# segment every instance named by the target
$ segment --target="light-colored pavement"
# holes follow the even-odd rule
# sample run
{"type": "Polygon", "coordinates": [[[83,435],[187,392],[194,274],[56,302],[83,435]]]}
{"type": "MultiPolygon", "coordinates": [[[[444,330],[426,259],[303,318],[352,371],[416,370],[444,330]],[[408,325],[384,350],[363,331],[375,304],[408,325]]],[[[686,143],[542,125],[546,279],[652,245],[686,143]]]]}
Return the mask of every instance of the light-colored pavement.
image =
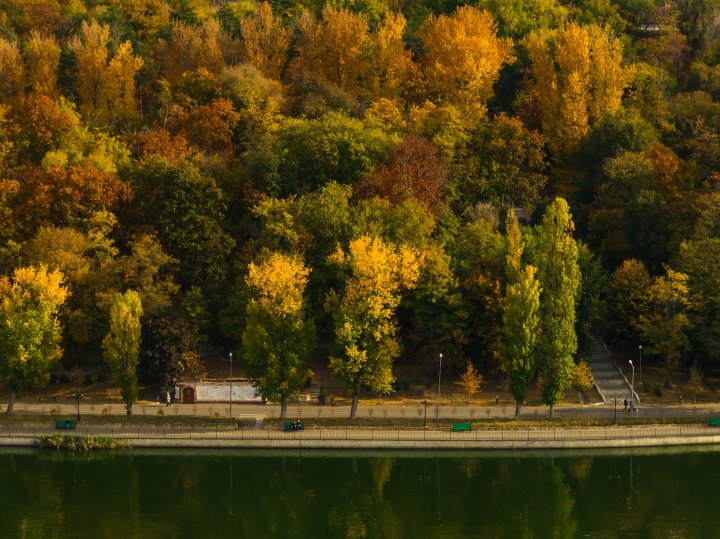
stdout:
{"type": "Polygon", "coordinates": [[[500,449],[509,450],[534,449],[595,449],[614,448],[623,449],[658,446],[719,445],[720,441],[720,429],[705,426],[627,427],[572,429],[494,429],[490,430],[478,429],[468,432],[454,432],[447,428],[434,430],[373,428],[359,429],[311,429],[295,432],[284,432],[278,429],[234,429],[231,425],[223,424],[208,428],[180,427],[158,428],[100,425],[82,426],[72,431],[56,431],[50,426],[44,428],[7,426],[0,428],[0,446],[36,446],[40,435],[61,434],[107,436],[133,447],[178,448],[294,449],[298,450],[317,449],[351,450],[364,449],[395,450],[399,449],[418,450],[436,449],[449,450],[500,449]]]}
{"type": "MultiPolygon", "coordinates": [[[[481,421],[486,419],[513,418],[515,405],[477,406],[453,406],[448,404],[438,407],[431,405],[425,408],[421,405],[391,405],[359,406],[357,418],[394,419],[426,419],[429,424],[438,419],[459,419],[481,421]]],[[[196,417],[229,417],[229,406],[225,404],[174,404],[168,407],[163,404],[139,403],[133,406],[133,416],[196,417]]],[[[720,404],[691,406],[661,407],[641,406],[637,412],[639,416],[657,418],[720,415],[720,404]]],[[[350,406],[321,406],[303,405],[288,405],[288,418],[345,418],[349,416],[350,406]]],[[[555,416],[559,418],[612,418],[616,412],[613,404],[580,406],[560,406],[555,408],[555,416]]],[[[59,403],[15,402],[16,413],[46,414],[72,417],[77,414],[77,404],[71,402],[59,403]]],[[[237,419],[261,418],[268,419],[279,417],[279,406],[256,404],[233,404],[233,417],[237,419]]],[[[103,403],[80,403],[80,414],[86,416],[125,416],[125,407],[121,402],[103,403]]],[[[547,417],[548,410],[547,406],[523,406],[521,419],[541,419],[547,417]]],[[[617,409],[618,418],[626,414],[621,404],[617,409]]],[[[5,403],[0,403],[0,412],[5,411],[5,403]]]]}

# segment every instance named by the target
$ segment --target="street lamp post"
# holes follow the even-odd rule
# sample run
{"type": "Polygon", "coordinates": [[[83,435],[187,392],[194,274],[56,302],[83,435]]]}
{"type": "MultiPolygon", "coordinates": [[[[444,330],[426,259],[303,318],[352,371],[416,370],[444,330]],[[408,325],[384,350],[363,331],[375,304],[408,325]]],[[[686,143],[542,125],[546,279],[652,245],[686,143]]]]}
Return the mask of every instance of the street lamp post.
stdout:
{"type": "Polygon", "coordinates": [[[426,428],[427,426],[427,407],[429,403],[429,402],[426,397],[425,399],[423,399],[422,403],[424,407],[424,415],[423,428],[426,428]]]}
{"type": "Polygon", "coordinates": [[[613,399],[614,403],[614,425],[617,425],[617,405],[619,397],[620,396],[616,394],[613,399]]]}
{"type": "Polygon", "coordinates": [[[79,392],[79,391],[77,392],[76,392],[74,396],[76,400],[77,404],[77,410],[76,421],[79,422],[80,420],[80,400],[83,396],[84,395],[79,392]]]}
{"type": "Polygon", "coordinates": [[[440,396],[441,398],[441,383],[442,361],[443,355],[441,352],[439,355],[439,360],[438,383],[438,388],[437,397],[438,401],[437,404],[436,423],[439,424],[440,396]]]}
{"type": "Polygon", "coordinates": [[[639,382],[642,387],[643,382],[642,379],[642,352],[643,348],[641,344],[638,346],[639,352],[639,382]]]}
{"type": "Polygon", "coordinates": [[[629,363],[632,369],[631,384],[631,405],[630,410],[631,414],[634,414],[635,407],[634,406],[634,372],[635,374],[633,362],[629,359],[629,363]]]}
{"type": "Polygon", "coordinates": [[[230,365],[230,385],[229,408],[229,416],[231,420],[233,416],[232,413],[233,391],[233,356],[232,352],[229,353],[230,365]]]}

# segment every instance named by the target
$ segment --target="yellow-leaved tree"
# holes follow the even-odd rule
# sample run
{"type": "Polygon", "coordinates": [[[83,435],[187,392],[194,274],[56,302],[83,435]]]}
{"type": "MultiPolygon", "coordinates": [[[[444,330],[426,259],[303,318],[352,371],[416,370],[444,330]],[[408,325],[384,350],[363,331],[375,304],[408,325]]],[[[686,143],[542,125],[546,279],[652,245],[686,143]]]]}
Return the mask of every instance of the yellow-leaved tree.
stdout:
{"type": "Polygon", "coordinates": [[[12,414],[16,392],[35,387],[41,387],[47,382],[52,364],[61,356],[62,350],[59,345],[61,333],[61,328],[58,316],[60,308],[67,298],[67,289],[62,285],[63,277],[59,271],[48,271],[46,266],[42,265],[38,267],[21,267],[14,270],[12,280],[6,277],[0,278],[0,380],[11,392],[6,414],[12,414]]]}
{"type": "Polygon", "coordinates": [[[561,29],[550,32],[544,31],[535,32],[526,39],[525,45],[531,65],[530,113],[538,117],[551,149],[556,155],[563,155],[575,149],[582,138],[607,115],[615,112],[620,108],[623,91],[627,87],[631,71],[622,65],[621,43],[607,30],[594,25],[583,26],[571,22],[561,29]]]}
{"type": "Polygon", "coordinates": [[[240,20],[239,25],[241,39],[240,44],[241,55],[243,59],[256,67],[263,75],[274,80],[280,80],[286,60],[287,53],[290,42],[290,31],[283,26],[282,22],[274,17],[271,7],[268,2],[262,2],[254,14],[240,20]]]}
{"type": "Polygon", "coordinates": [[[35,94],[57,97],[57,71],[59,63],[61,50],[59,45],[53,37],[44,35],[33,31],[26,42],[25,49],[25,54],[27,65],[26,83],[35,94]]]}
{"type": "Polygon", "coordinates": [[[132,46],[129,41],[122,42],[111,59],[109,55],[108,45],[110,40],[110,28],[106,25],[101,25],[94,19],[89,23],[83,22],[80,36],[76,36],[70,43],[70,49],[76,54],[78,69],[78,92],[81,100],[80,111],[84,114],[93,114],[106,121],[112,121],[119,118],[126,119],[135,117],[137,113],[137,104],[135,96],[135,76],[144,63],[140,57],[134,56],[132,46]]]}
{"type": "Polygon", "coordinates": [[[493,94],[493,86],[503,65],[513,61],[513,40],[496,37],[497,27],[491,15],[470,6],[465,6],[457,9],[453,15],[429,16],[417,32],[422,41],[424,53],[421,58],[422,69],[433,100],[444,102],[448,101],[461,104],[479,104],[484,105],[493,94]]]}
{"type": "Polygon", "coordinates": [[[364,56],[370,41],[367,16],[353,13],[346,9],[336,9],[327,4],[322,12],[322,19],[318,21],[309,13],[303,13],[298,23],[300,34],[297,47],[298,53],[294,63],[297,70],[313,73],[347,91],[354,94],[360,81],[368,71],[369,63],[364,56]]]}
{"type": "Polygon", "coordinates": [[[397,337],[397,326],[395,311],[400,302],[402,291],[413,288],[418,280],[423,259],[421,253],[408,247],[387,244],[380,238],[362,236],[350,242],[347,252],[339,246],[329,260],[341,266],[345,274],[344,291],[340,295],[334,291],[328,294],[326,307],[333,317],[338,354],[330,359],[331,370],[343,380],[352,395],[350,419],[355,419],[360,391],[364,388],[375,393],[386,394],[392,391],[393,376],[392,365],[401,352],[401,345],[397,337]]]}
{"type": "Polygon", "coordinates": [[[405,49],[404,35],[406,27],[406,21],[402,13],[395,13],[387,11],[373,36],[372,74],[368,79],[370,86],[369,93],[377,99],[381,98],[392,99],[398,97],[407,81],[411,77],[413,72],[416,68],[411,59],[411,52],[405,49]]]}
{"type": "Polygon", "coordinates": [[[306,366],[313,348],[315,336],[313,325],[306,312],[304,294],[310,271],[298,258],[275,252],[258,264],[250,263],[246,280],[251,296],[247,306],[246,326],[243,335],[243,350],[249,374],[259,395],[266,399],[280,402],[281,409],[280,418],[286,418],[287,401],[297,395],[310,379],[313,373],[306,366]]]}
{"type": "Polygon", "coordinates": [[[10,100],[17,97],[22,93],[24,68],[20,52],[16,43],[0,37],[0,103],[6,103],[10,100]]]}
{"type": "Polygon", "coordinates": [[[190,26],[179,22],[173,23],[171,40],[161,40],[158,47],[158,52],[161,61],[163,77],[172,83],[177,82],[184,73],[204,68],[208,72],[215,76],[219,75],[225,67],[221,44],[224,37],[219,22],[214,19],[207,19],[200,27],[190,26]]]}

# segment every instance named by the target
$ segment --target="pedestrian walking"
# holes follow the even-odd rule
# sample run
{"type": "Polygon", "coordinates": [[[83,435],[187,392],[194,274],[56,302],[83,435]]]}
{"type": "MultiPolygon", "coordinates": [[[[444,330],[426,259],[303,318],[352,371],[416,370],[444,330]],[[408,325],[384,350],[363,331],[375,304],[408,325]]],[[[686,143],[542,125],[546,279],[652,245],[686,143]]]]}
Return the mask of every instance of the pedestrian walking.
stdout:
{"type": "Polygon", "coordinates": [[[628,410],[628,402],[626,397],[624,400],[624,409],[626,412],[627,414],[628,410]]]}
{"type": "Polygon", "coordinates": [[[166,407],[172,406],[171,405],[171,397],[169,391],[166,391],[166,407]]]}

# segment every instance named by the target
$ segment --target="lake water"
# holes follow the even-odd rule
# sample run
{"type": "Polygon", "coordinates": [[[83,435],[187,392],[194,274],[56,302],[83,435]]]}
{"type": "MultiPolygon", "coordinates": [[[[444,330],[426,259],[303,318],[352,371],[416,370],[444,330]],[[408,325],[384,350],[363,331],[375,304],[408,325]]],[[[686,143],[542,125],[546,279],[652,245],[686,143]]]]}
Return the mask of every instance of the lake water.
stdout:
{"type": "Polygon", "coordinates": [[[171,452],[127,452],[72,455],[50,451],[0,450],[0,538],[189,538],[442,538],[553,538],[576,537],[613,538],[720,538],[717,510],[720,499],[720,447],[695,450],[586,453],[373,453],[171,452]]]}

